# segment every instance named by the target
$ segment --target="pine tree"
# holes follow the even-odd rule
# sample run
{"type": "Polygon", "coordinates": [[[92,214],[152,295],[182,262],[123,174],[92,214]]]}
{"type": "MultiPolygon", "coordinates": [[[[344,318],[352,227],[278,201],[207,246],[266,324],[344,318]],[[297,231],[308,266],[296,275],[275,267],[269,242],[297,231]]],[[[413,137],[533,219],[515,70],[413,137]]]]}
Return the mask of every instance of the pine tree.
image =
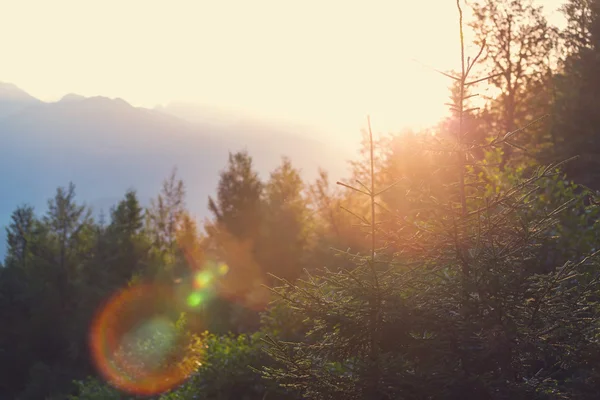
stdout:
{"type": "Polygon", "coordinates": [[[267,277],[260,263],[259,255],[260,237],[263,228],[262,201],[263,185],[252,165],[252,159],[248,153],[244,151],[229,155],[228,164],[225,170],[221,172],[217,192],[217,199],[209,198],[209,211],[214,215],[214,220],[207,223],[205,228],[208,234],[207,245],[209,255],[218,261],[226,264],[230,270],[220,283],[220,292],[222,297],[214,302],[212,313],[224,323],[215,328],[220,332],[230,330],[239,332],[257,329],[259,320],[256,310],[262,309],[268,300],[268,294],[263,286],[267,277]]]}
{"type": "Polygon", "coordinates": [[[598,156],[600,149],[597,139],[597,128],[600,124],[598,104],[600,56],[600,4],[597,0],[581,1],[571,0],[561,8],[567,20],[567,27],[561,32],[566,54],[562,62],[561,71],[555,76],[556,96],[553,113],[555,122],[553,128],[556,144],[552,153],[546,157],[557,159],[579,156],[577,160],[567,166],[566,171],[571,179],[596,190],[600,188],[598,181],[598,156]]]}
{"type": "MultiPolygon", "coordinates": [[[[355,268],[339,271],[326,271],[297,283],[282,281],[282,287],[273,289],[287,306],[311,325],[304,341],[283,343],[273,338],[268,340],[269,352],[280,364],[280,368],[264,368],[264,375],[300,392],[304,398],[327,399],[411,399],[442,398],[446,399],[563,398],[567,395],[586,398],[598,377],[596,371],[582,370],[598,353],[595,298],[598,288],[598,261],[594,254],[541,271],[539,241],[547,239],[560,214],[571,211],[574,198],[552,210],[536,211],[537,198],[544,190],[544,182],[556,173],[558,165],[542,166],[531,176],[508,187],[492,191],[473,170],[471,152],[482,146],[465,140],[464,127],[470,113],[465,108],[465,88],[470,85],[469,76],[482,51],[471,61],[464,56],[462,11],[457,1],[460,17],[461,73],[451,78],[461,83],[460,94],[452,107],[457,110],[458,123],[453,136],[436,143],[425,143],[426,147],[453,157],[454,163],[437,166],[455,178],[441,189],[433,182],[422,181],[417,187],[405,187],[407,200],[412,204],[412,213],[395,217],[397,231],[409,227],[415,233],[395,245],[402,250],[392,255],[377,246],[378,222],[375,210],[382,190],[377,187],[372,149],[370,185],[350,188],[370,198],[370,255],[353,255],[355,268]]],[[[490,150],[508,144],[520,130],[494,135],[485,147],[490,150]]]]}
{"type": "Polygon", "coordinates": [[[342,207],[359,212],[364,209],[364,200],[354,196],[348,196],[349,192],[341,192],[338,186],[333,188],[330,182],[329,175],[326,171],[320,169],[318,179],[308,188],[309,207],[312,213],[311,219],[313,223],[312,234],[310,238],[311,246],[310,262],[307,260],[307,266],[311,271],[318,265],[324,265],[334,270],[348,266],[349,262],[337,252],[333,253],[331,249],[343,249],[344,251],[359,252],[365,249],[362,233],[354,228],[355,222],[354,217],[346,211],[342,207]]]}
{"type": "Polygon", "coordinates": [[[125,195],[124,199],[120,201],[116,208],[111,210],[111,221],[108,229],[115,232],[116,235],[125,238],[131,238],[140,232],[144,225],[144,211],[140,204],[135,191],[133,190],[128,190],[125,195]]]}
{"type": "Polygon", "coordinates": [[[301,274],[304,266],[304,259],[308,243],[309,218],[307,204],[304,194],[304,184],[300,176],[300,172],[293,167],[290,160],[284,157],[280,166],[272,172],[269,181],[265,184],[264,195],[264,212],[263,233],[261,239],[261,264],[265,272],[293,281],[301,274]]]}
{"type": "Polygon", "coordinates": [[[35,227],[35,217],[33,208],[27,205],[19,207],[12,213],[11,217],[12,223],[6,228],[7,234],[7,244],[8,246],[5,266],[18,266],[19,268],[26,269],[30,258],[30,246],[35,227]]]}
{"type": "Polygon", "coordinates": [[[162,189],[157,198],[152,200],[149,208],[146,213],[147,219],[147,230],[152,234],[154,246],[162,251],[167,253],[174,250],[176,243],[176,235],[185,211],[185,187],[183,181],[177,178],[177,170],[174,168],[169,177],[163,181],[162,189]]]}
{"type": "Polygon", "coordinates": [[[229,154],[228,167],[220,175],[220,179],[217,191],[217,201],[210,197],[208,207],[215,219],[216,225],[237,239],[242,240],[254,237],[260,231],[261,215],[261,196],[263,189],[263,185],[257,174],[253,169],[251,156],[245,151],[229,154]]]}
{"type": "Polygon", "coordinates": [[[31,247],[35,238],[35,227],[38,222],[30,206],[20,206],[13,212],[11,218],[12,222],[7,228],[7,253],[4,266],[0,268],[0,318],[3,322],[0,326],[0,391],[11,397],[16,396],[15,389],[24,387],[24,379],[27,375],[29,364],[33,356],[28,349],[28,345],[23,339],[29,336],[28,330],[29,298],[28,277],[30,277],[30,268],[33,268],[32,261],[31,247]]]}
{"type": "Polygon", "coordinates": [[[118,285],[123,285],[136,274],[143,273],[143,266],[148,260],[149,243],[143,231],[145,218],[145,212],[140,204],[135,190],[128,190],[124,197],[110,213],[110,222],[103,235],[99,235],[104,242],[98,244],[103,247],[100,257],[108,270],[107,275],[118,285]]]}
{"type": "Polygon", "coordinates": [[[47,213],[44,217],[43,221],[47,226],[51,239],[55,244],[56,255],[54,259],[59,269],[66,274],[69,279],[75,279],[77,271],[75,269],[76,258],[83,256],[89,248],[90,243],[88,235],[92,222],[90,209],[83,205],[79,205],[75,203],[75,185],[71,182],[67,188],[59,187],[54,198],[49,200],[47,213]]]}
{"type": "Polygon", "coordinates": [[[11,265],[9,270],[14,279],[2,292],[10,294],[9,300],[19,313],[7,317],[14,329],[7,339],[13,343],[9,356],[13,370],[10,387],[17,398],[32,399],[59,393],[69,386],[71,378],[90,371],[85,362],[85,337],[76,336],[82,324],[78,311],[84,299],[80,298],[79,286],[85,281],[86,265],[92,257],[95,231],[89,208],[75,202],[75,186],[71,184],[66,188],[58,188],[54,197],[49,200],[47,213],[40,219],[33,215],[33,210],[27,207],[17,208],[13,226],[9,228],[11,244],[8,256],[11,265]]]}
{"type": "Polygon", "coordinates": [[[162,189],[156,199],[151,200],[150,206],[145,213],[145,232],[151,238],[152,250],[152,265],[147,268],[147,274],[164,283],[171,282],[179,278],[185,267],[178,256],[181,250],[177,241],[180,230],[188,213],[185,202],[186,189],[183,181],[177,178],[177,170],[173,169],[169,177],[163,181],[162,189]]]}

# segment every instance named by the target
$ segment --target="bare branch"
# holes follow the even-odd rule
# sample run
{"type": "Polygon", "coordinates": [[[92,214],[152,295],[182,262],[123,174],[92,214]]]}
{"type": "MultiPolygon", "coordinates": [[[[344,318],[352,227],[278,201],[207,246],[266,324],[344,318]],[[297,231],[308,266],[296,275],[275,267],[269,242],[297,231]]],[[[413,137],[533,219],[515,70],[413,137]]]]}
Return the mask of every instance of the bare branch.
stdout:
{"type": "Polygon", "coordinates": [[[465,83],[465,86],[469,86],[474,84],[479,83],[486,80],[492,79],[499,76],[503,75],[503,73],[497,73],[483,78],[472,81],[465,83]]]}
{"type": "Polygon", "coordinates": [[[472,68],[475,64],[479,58],[481,56],[486,45],[486,39],[484,38],[479,51],[475,58],[474,58],[472,63],[470,63],[467,69],[466,75],[468,76],[472,68]]]}
{"type": "Polygon", "coordinates": [[[368,196],[371,196],[371,194],[362,190],[356,188],[352,186],[351,186],[339,181],[337,181],[336,184],[353,190],[360,193],[364,194],[368,196]]]}
{"type": "Polygon", "coordinates": [[[381,190],[376,193],[375,192],[375,196],[377,196],[383,193],[384,193],[394,187],[400,183],[405,179],[403,178],[399,180],[385,188],[381,190]]]}
{"type": "Polygon", "coordinates": [[[460,78],[447,73],[435,68],[425,64],[418,60],[413,58],[412,60],[420,64],[425,67],[430,69],[436,72],[454,80],[458,81],[462,80],[460,78]]]}

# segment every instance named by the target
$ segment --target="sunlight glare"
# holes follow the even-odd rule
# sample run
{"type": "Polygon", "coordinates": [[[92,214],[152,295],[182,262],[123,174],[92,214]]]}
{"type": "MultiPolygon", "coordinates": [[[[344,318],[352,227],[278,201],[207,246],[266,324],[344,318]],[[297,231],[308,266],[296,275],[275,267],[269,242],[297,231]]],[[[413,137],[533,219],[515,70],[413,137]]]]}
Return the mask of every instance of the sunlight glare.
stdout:
{"type": "Polygon", "coordinates": [[[390,0],[346,2],[342,0],[290,2],[263,0],[249,3],[241,0],[221,1],[182,0],[175,2],[120,1],[109,0],[96,4],[66,0],[24,0],[8,4],[4,14],[11,15],[0,27],[0,36],[19,38],[4,42],[2,80],[11,82],[43,100],[56,100],[69,92],[90,96],[120,97],[137,106],[152,107],[172,101],[185,101],[215,106],[233,112],[273,119],[304,123],[336,138],[356,138],[367,114],[371,114],[382,132],[431,125],[446,113],[444,104],[448,95],[446,79],[422,64],[442,70],[459,69],[455,20],[455,1],[401,2],[390,0]]]}

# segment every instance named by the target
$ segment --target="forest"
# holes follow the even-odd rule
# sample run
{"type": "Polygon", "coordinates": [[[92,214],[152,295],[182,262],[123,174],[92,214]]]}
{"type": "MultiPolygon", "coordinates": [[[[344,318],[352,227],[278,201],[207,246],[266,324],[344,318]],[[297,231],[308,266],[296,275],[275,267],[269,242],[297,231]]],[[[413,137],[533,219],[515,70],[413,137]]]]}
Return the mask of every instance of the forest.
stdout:
{"type": "Polygon", "coordinates": [[[259,177],[248,151],[231,151],[221,171],[218,186],[206,204],[211,215],[201,225],[187,209],[186,190],[195,182],[182,182],[174,168],[148,207],[143,206],[133,188],[105,215],[98,217],[77,197],[75,182],[58,188],[43,211],[24,204],[14,210],[7,232],[7,253],[0,269],[0,399],[36,400],[205,399],[234,400],[349,399],[597,399],[600,388],[600,223],[600,0],[567,0],[560,10],[567,22],[559,29],[548,22],[540,5],[532,0],[456,0],[456,41],[461,44],[454,71],[436,71],[448,78],[450,116],[429,129],[386,134],[372,131],[367,117],[360,152],[350,163],[350,175],[338,181],[322,169],[316,181],[304,182],[299,171],[286,156],[266,180],[259,177]],[[477,52],[467,55],[464,31],[473,31],[477,52]],[[472,19],[462,18],[468,7],[472,19]]]}

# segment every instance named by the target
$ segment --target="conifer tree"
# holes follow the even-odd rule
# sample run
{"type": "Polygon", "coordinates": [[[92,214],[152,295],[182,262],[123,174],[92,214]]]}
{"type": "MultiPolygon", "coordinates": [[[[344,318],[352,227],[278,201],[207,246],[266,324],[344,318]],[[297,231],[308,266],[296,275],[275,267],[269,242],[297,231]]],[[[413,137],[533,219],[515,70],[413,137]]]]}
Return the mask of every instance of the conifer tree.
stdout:
{"type": "Polygon", "coordinates": [[[185,212],[185,187],[183,181],[177,178],[177,170],[174,168],[169,177],[163,181],[162,189],[157,198],[152,200],[149,208],[146,213],[146,223],[148,232],[152,235],[154,246],[166,254],[175,250],[177,232],[185,212]]]}
{"type": "Polygon", "coordinates": [[[597,139],[597,127],[600,123],[598,103],[600,58],[600,2],[593,0],[580,1],[570,0],[563,6],[562,11],[567,20],[567,27],[560,33],[566,48],[561,70],[555,77],[557,95],[554,106],[555,122],[553,129],[556,145],[547,157],[560,158],[567,158],[578,156],[577,160],[567,166],[566,170],[570,178],[596,190],[600,189],[598,170],[598,157],[600,150],[597,139]]]}
{"type": "Polygon", "coordinates": [[[20,314],[12,321],[19,338],[13,337],[15,353],[20,360],[14,363],[15,372],[29,381],[26,386],[16,383],[10,386],[19,393],[17,398],[32,399],[57,393],[70,383],[70,376],[89,371],[82,361],[85,357],[85,338],[78,338],[76,334],[81,327],[78,313],[81,302],[79,287],[85,280],[86,264],[91,259],[94,240],[94,228],[90,210],[75,201],[75,186],[71,184],[66,188],[58,188],[54,197],[49,200],[47,213],[40,219],[33,216],[31,210],[21,213],[27,218],[19,218],[20,231],[18,239],[14,241],[16,247],[8,254],[21,254],[20,261],[10,268],[15,271],[20,285],[16,298],[20,314]],[[28,224],[28,233],[21,229],[28,224]],[[25,242],[27,251],[23,253],[25,242]]]}
{"type": "Polygon", "coordinates": [[[116,207],[111,210],[111,218],[109,230],[114,231],[116,236],[124,238],[130,238],[140,232],[144,225],[144,211],[140,204],[135,191],[133,190],[128,190],[125,195],[124,199],[120,201],[116,207]]]}
{"type": "MultiPolygon", "coordinates": [[[[349,189],[367,195],[371,204],[369,241],[372,246],[369,255],[352,255],[356,267],[340,271],[326,271],[297,283],[282,280],[282,287],[274,289],[282,301],[311,324],[304,341],[283,342],[270,338],[268,352],[281,363],[279,368],[263,368],[264,375],[300,392],[305,398],[326,399],[417,399],[442,398],[447,399],[562,398],[567,395],[589,396],[590,385],[585,379],[597,380],[597,374],[588,369],[582,376],[582,367],[593,360],[599,349],[595,337],[598,333],[597,310],[591,303],[598,289],[598,263],[594,253],[541,272],[539,243],[557,223],[557,216],[570,210],[574,199],[553,209],[538,213],[534,208],[544,182],[555,174],[559,165],[542,166],[532,175],[509,187],[492,190],[473,169],[472,152],[483,145],[466,141],[464,127],[470,113],[465,108],[466,88],[474,83],[469,77],[483,50],[471,60],[464,55],[462,10],[457,0],[460,19],[461,69],[458,75],[446,74],[460,83],[460,94],[452,105],[458,119],[453,136],[431,143],[424,137],[424,148],[447,155],[453,163],[437,166],[455,178],[441,189],[433,182],[422,181],[418,186],[404,187],[406,198],[412,205],[410,214],[394,216],[397,231],[410,227],[413,234],[395,245],[401,250],[391,255],[377,246],[376,235],[380,234],[376,211],[383,189],[377,188],[371,140],[371,183],[349,189]]],[[[520,130],[497,133],[483,146],[488,149],[510,145],[520,130]]]]}
{"type": "Polygon", "coordinates": [[[156,199],[152,200],[145,213],[145,232],[151,239],[151,248],[152,252],[146,274],[163,283],[171,283],[180,278],[181,274],[186,273],[186,265],[182,262],[181,249],[177,240],[188,213],[185,202],[186,189],[183,181],[177,177],[177,170],[173,169],[168,178],[163,181],[162,188],[156,199]]]}
{"type": "Polygon", "coordinates": [[[216,225],[237,239],[241,240],[253,237],[260,231],[261,215],[261,197],[263,189],[263,185],[252,165],[252,158],[245,150],[234,154],[229,154],[227,169],[221,172],[219,184],[217,190],[217,199],[209,198],[209,208],[215,219],[216,225]]]}
{"type": "Polygon", "coordinates": [[[83,256],[89,248],[90,244],[89,236],[92,223],[91,210],[83,205],[78,205],[75,201],[75,185],[71,182],[67,188],[59,187],[54,198],[49,200],[47,213],[44,217],[43,221],[47,225],[50,236],[55,245],[55,249],[56,253],[54,259],[57,267],[65,273],[71,279],[75,278],[76,271],[74,270],[77,256],[83,256]]]}
{"type": "Polygon", "coordinates": [[[139,202],[136,192],[132,190],[128,190],[125,195],[124,199],[120,201],[116,207],[111,210],[110,223],[106,229],[107,249],[112,259],[109,264],[112,268],[111,275],[120,280],[122,284],[136,273],[141,272],[142,265],[147,257],[149,246],[147,239],[143,232],[144,224],[145,212],[139,202]]]}
{"type": "Polygon", "coordinates": [[[99,301],[103,300],[113,292],[123,287],[136,275],[146,273],[145,268],[149,263],[150,240],[144,231],[145,214],[134,190],[128,190],[122,200],[110,210],[110,220],[107,226],[96,225],[96,239],[90,262],[86,266],[86,281],[82,288],[84,293],[88,294],[89,299],[94,304],[89,307],[95,307],[99,301]]]}
{"type": "Polygon", "coordinates": [[[262,202],[263,185],[252,165],[252,157],[245,151],[234,153],[230,152],[226,169],[221,172],[216,199],[209,197],[209,210],[215,218],[206,224],[207,238],[207,250],[213,258],[228,265],[229,271],[221,283],[221,298],[214,301],[212,313],[220,322],[216,328],[218,332],[230,330],[239,331],[257,330],[259,319],[256,309],[261,309],[266,303],[266,291],[263,287],[266,277],[259,258],[260,235],[263,229],[262,202]]]}
{"type": "Polygon", "coordinates": [[[308,193],[309,205],[312,215],[313,228],[311,238],[311,252],[310,257],[313,261],[307,262],[307,268],[311,270],[319,265],[325,265],[334,270],[348,265],[348,261],[343,257],[339,257],[338,253],[332,252],[332,249],[342,249],[346,251],[359,252],[365,248],[362,232],[354,229],[355,218],[341,207],[352,209],[357,208],[363,209],[363,201],[354,197],[345,196],[348,192],[341,192],[338,187],[333,187],[330,181],[329,174],[323,170],[319,170],[319,176],[313,184],[309,185],[308,193]]]}
{"type": "Polygon", "coordinates": [[[28,348],[28,344],[23,340],[31,335],[26,317],[29,313],[30,298],[27,278],[31,277],[29,268],[33,268],[31,248],[35,239],[35,228],[38,222],[30,206],[21,206],[14,211],[11,217],[12,223],[6,228],[7,234],[7,253],[4,266],[0,267],[0,318],[2,322],[0,326],[0,391],[8,396],[16,396],[15,389],[23,386],[33,355],[28,348]]]}
{"type": "Polygon", "coordinates": [[[35,227],[35,215],[32,207],[26,205],[19,207],[12,213],[11,217],[12,223],[6,228],[7,234],[7,247],[6,266],[13,266],[26,269],[30,256],[30,247],[35,227]]]}
{"type": "Polygon", "coordinates": [[[280,166],[271,173],[270,179],[266,184],[264,190],[264,215],[263,230],[261,240],[261,264],[264,271],[293,281],[302,273],[307,246],[309,225],[307,203],[304,197],[304,185],[298,170],[294,169],[289,159],[284,157],[280,166]]]}

